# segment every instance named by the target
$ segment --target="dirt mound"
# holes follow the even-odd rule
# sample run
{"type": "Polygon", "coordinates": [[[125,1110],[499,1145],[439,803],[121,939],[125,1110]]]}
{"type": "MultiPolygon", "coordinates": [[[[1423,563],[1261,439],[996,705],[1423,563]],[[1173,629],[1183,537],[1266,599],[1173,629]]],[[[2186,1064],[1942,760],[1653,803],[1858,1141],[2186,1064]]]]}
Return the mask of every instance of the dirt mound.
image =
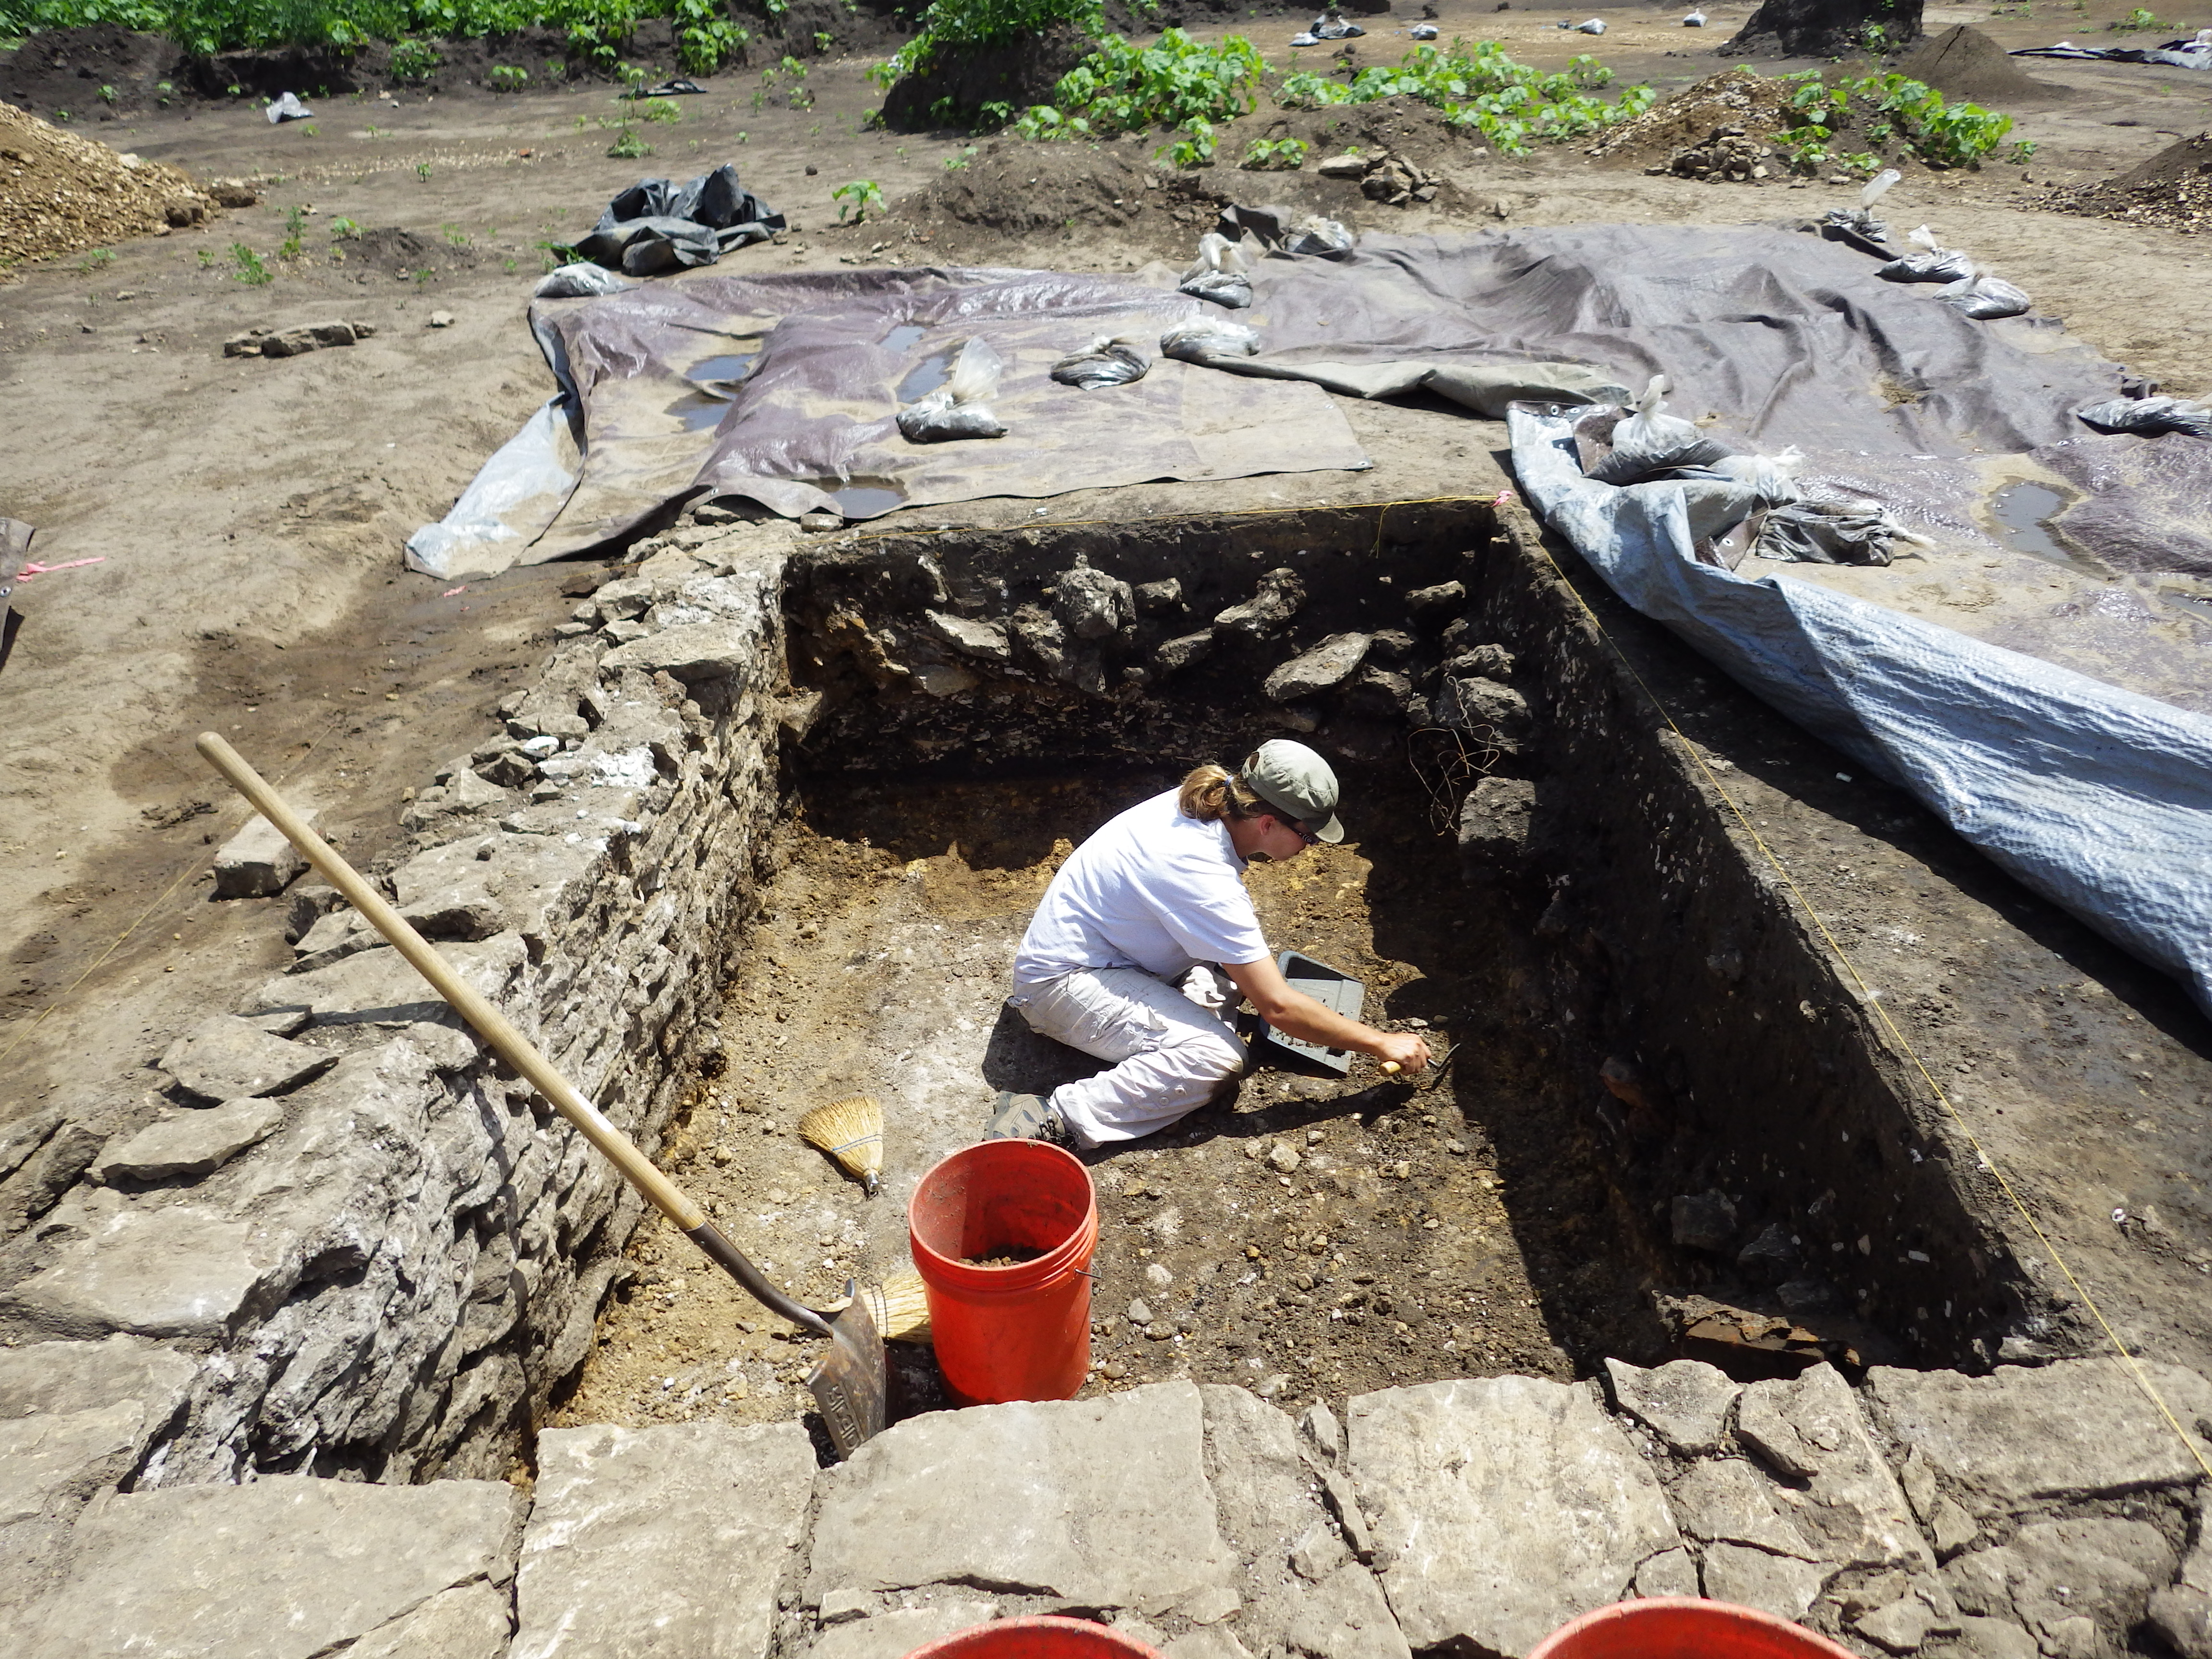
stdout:
{"type": "Polygon", "coordinates": [[[12,51],[0,52],[0,99],[33,113],[86,120],[112,117],[116,111],[146,107],[160,101],[161,82],[175,83],[180,76],[184,54],[175,44],[160,36],[134,33],[112,24],[41,31],[12,51]]]}
{"type": "Polygon", "coordinates": [[[1762,76],[1747,66],[1738,66],[1692,85],[1644,113],[1612,130],[1587,150],[1590,155],[1638,163],[1662,162],[1686,147],[1702,143],[1722,128],[1734,129],[1754,139],[1768,139],[1797,124],[1786,102],[1791,88],[1780,79],[1762,76]]]}
{"type": "Polygon", "coordinates": [[[2188,235],[2212,229],[2212,131],[2174,143],[2137,167],[2109,180],[2057,191],[2043,204],[2057,210],[2083,216],[2165,226],[2188,235]]]}
{"type": "Polygon", "coordinates": [[[2065,96],[2064,89],[2039,82],[2022,72],[2001,46],[1988,36],[1967,25],[1958,25],[1929,39],[1893,64],[1894,71],[1925,83],[1953,100],[1964,99],[1987,105],[2045,100],[2065,96]]]}
{"type": "Polygon", "coordinates": [[[1188,255],[1227,199],[1201,173],[1169,173],[1148,164],[1157,138],[1098,146],[1001,138],[983,144],[969,163],[895,204],[890,216],[930,245],[954,255],[973,254],[1004,264],[1008,240],[1109,233],[1119,245],[1150,254],[1188,255]]]}
{"type": "Polygon", "coordinates": [[[23,260],[54,258],[98,247],[127,238],[198,222],[215,206],[185,173],[172,167],[119,155],[101,143],[62,131],[11,105],[0,102],[0,267],[23,260]]]}
{"type": "Polygon", "coordinates": [[[474,268],[480,256],[475,248],[444,238],[426,236],[398,227],[371,229],[339,245],[348,267],[396,276],[414,277],[426,271],[436,276],[474,268]]]}

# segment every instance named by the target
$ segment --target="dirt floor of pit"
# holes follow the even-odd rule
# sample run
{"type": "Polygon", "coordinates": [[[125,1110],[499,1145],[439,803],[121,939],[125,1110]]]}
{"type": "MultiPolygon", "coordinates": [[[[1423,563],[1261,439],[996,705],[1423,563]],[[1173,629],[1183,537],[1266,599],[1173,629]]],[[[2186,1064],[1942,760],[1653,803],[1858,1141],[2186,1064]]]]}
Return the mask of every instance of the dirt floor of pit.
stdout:
{"type": "MultiPolygon", "coordinates": [[[[1658,1358],[1665,1342],[1648,1297],[1660,1264],[1636,1261],[1638,1230],[1618,1212],[1590,1120],[1564,1107],[1540,1060],[1485,1033],[1432,1080],[1408,1085],[1358,1062],[1346,1078],[1261,1057],[1237,1091],[1166,1135],[1087,1153],[1101,1206],[1091,1393],[1176,1376],[1260,1387],[1284,1402],[1436,1378],[1509,1372],[1566,1376],[1605,1352],[1658,1358]],[[1133,1300],[1153,1317],[1145,1330],[1132,1324],[1133,1300]]],[[[902,787],[896,799],[844,784],[810,790],[805,815],[782,830],[787,857],[723,1018],[725,1073],[702,1088],[674,1146],[678,1175],[777,1279],[816,1304],[908,1265],[905,1203],[927,1167],[973,1139],[997,1088],[1045,1090],[1098,1064],[1031,1034],[1003,1006],[1013,951],[1037,897],[1072,843],[1122,806],[1174,781],[1164,772],[1085,781],[902,787]],[[884,1106],[887,1151],[880,1194],[872,1200],[793,1127],[811,1106],[865,1091],[884,1106]]],[[[1440,1054],[1499,1000],[1496,963],[1452,908],[1411,902],[1452,850],[1410,813],[1380,836],[1251,868],[1249,882],[1272,945],[1307,952],[1364,981],[1369,1018],[1427,1031],[1440,1054]]],[[[635,1273],[603,1316],[598,1348],[560,1421],[764,1420],[811,1407],[799,1380],[811,1355],[664,1224],[648,1223],[631,1252],[635,1273]]]]}

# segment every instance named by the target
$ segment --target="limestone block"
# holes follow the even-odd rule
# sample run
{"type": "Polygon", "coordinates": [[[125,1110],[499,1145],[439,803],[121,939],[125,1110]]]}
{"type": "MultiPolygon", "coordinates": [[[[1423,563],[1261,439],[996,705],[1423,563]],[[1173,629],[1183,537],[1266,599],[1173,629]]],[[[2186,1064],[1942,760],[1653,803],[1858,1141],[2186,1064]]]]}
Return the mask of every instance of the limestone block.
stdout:
{"type": "Polygon", "coordinates": [[[1326,1521],[1316,1519],[1291,1548],[1289,1559],[1292,1569],[1302,1577],[1317,1583],[1328,1577],[1350,1557],[1345,1545],[1335,1528],[1326,1521]]]}
{"type": "Polygon", "coordinates": [[[1702,1567],[1704,1594],[1712,1599],[1749,1606],[1792,1621],[1803,1618],[1820,1592],[1826,1576],[1820,1565],[1735,1543],[1720,1542],[1707,1547],[1702,1567]]]}
{"type": "Polygon", "coordinates": [[[1446,677],[1443,681],[1432,706],[1432,716],[1439,726],[1467,731],[1470,735],[1507,753],[1517,753],[1528,738],[1531,718],[1526,699],[1517,691],[1484,677],[1446,677]]]}
{"type": "Polygon", "coordinates": [[[1535,802],[1535,785],[1526,780],[1500,777],[1482,778],[1462,802],[1457,829],[1457,843],[1463,859],[1474,865],[1492,867],[1508,867],[1518,862],[1527,849],[1535,802]]]}
{"type": "Polygon", "coordinates": [[[1655,1476],[1586,1388],[1517,1376],[1425,1384],[1364,1395],[1349,1402],[1349,1460],[1360,1501],[1371,1516],[1389,1601],[1410,1645],[1421,1650],[1445,1644],[1514,1659],[1569,1619],[1624,1597],[1643,1561],[1680,1543],[1655,1476]]]}
{"type": "Polygon", "coordinates": [[[118,1146],[106,1146],[90,1169],[94,1178],[106,1183],[122,1180],[149,1181],[203,1176],[265,1138],[283,1121],[284,1106],[275,1101],[246,1099],[206,1109],[185,1111],[151,1125],[118,1146]]]}
{"type": "Polygon", "coordinates": [[[2147,1622],[2182,1659],[2212,1659],[2212,1595],[2185,1583],[2154,1591],[2147,1605],[2147,1622]]]}
{"type": "Polygon", "coordinates": [[[1237,1559],[1217,1530],[1214,1498],[1206,1481],[1200,1393],[1192,1382],[1174,1381],[1088,1400],[996,1406],[910,1418],[869,1442],[848,1462],[825,1474],[805,1595],[811,1604],[832,1589],[892,1589],[934,1584],[983,1584],[1105,1608],[1130,1608],[1157,1616],[1200,1589],[1232,1581],[1237,1559]]]}
{"type": "MultiPolygon", "coordinates": [[[[249,1013],[292,1007],[309,1008],[318,1024],[403,1023],[437,1020],[447,1006],[421,975],[394,948],[386,945],[357,953],[333,965],[307,973],[283,975],[268,982],[251,999],[249,1013]]],[[[447,944],[439,951],[468,981],[495,1002],[528,954],[519,933],[505,933],[479,942],[447,944]]]]}
{"type": "Polygon", "coordinates": [[[744,685],[763,677],[758,629],[741,623],[703,621],[672,626],[608,652],[599,663],[603,675],[632,668],[647,673],[665,672],[688,687],[713,680],[729,680],[744,685]]]}
{"type": "Polygon", "coordinates": [[[106,1137],[82,1122],[64,1120],[0,1186],[0,1237],[10,1237],[46,1214],[94,1160],[106,1137]]]}
{"type": "Polygon", "coordinates": [[[540,1433],[538,1482],[520,1557],[513,1659],[582,1659],[661,1654],[691,1659],[765,1659],[772,1635],[777,1583],[797,1546],[817,1467],[811,1443],[799,1424],[787,1422],[741,1428],[704,1422],[632,1431],[605,1425],[540,1433]]]}
{"type": "MultiPolygon", "coordinates": [[[[444,824],[449,830],[459,821],[491,817],[514,802],[515,795],[463,767],[446,784],[426,790],[401,811],[401,827],[415,834],[444,824]]],[[[580,732],[587,728],[580,716],[568,716],[580,732]]]]}
{"type": "Polygon", "coordinates": [[[508,1592],[487,1583],[475,1582],[441,1591],[418,1607],[369,1632],[345,1651],[344,1659],[504,1659],[512,1628],[508,1592]]]}
{"type": "MultiPolygon", "coordinates": [[[[1897,1443],[1922,1451],[1966,1507],[1982,1518],[2015,1514],[2051,1500],[2072,1500],[2161,1486],[2185,1486],[2202,1476],[2196,1459],[2118,1359],[2065,1360],[2043,1368],[2002,1367],[1985,1376],[1876,1368],[1869,1373],[1868,1393],[1877,1418],[1897,1443]]],[[[2212,1384],[2185,1368],[2145,1361],[2142,1368],[2208,1456],[2212,1449],[2192,1428],[2199,1418],[2212,1417],[2212,1384]]]]}
{"type": "Polygon", "coordinates": [[[2142,1522],[2088,1518],[2035,1522],[2021,1528],[2009,1545],[1960,1557],[1946,1567],[1942,1579],[1960,1606],[1972,1614],[2019,1620],[2052,1651],[2068,1644],[2067,1620],[2088,1619],[2107,1652],[2124,1651],[2128,1632],[2145,1616],[2153,1591],[2166,1586],[2174,1576],[2175,1557],[2157,1528],[2142,1522]]]}
{"type": "Polygon", "coordinates": [[[1300,1456],[1297,1436],[1287,1415],[1241,1388],[1210,1383],[1200,1387],[1206,1437],[1206,1465],[1224,1538],[1241,1557],[1262,1571],[1279,1571],[1297,1540],[1316,1526],[1334,1540],[1308,1490],[1309,1474],[1300,1456]]]}
{"type": "Polygon", "coordinates": [[[112,1497],[80,1521],[65,1580],[27,1616],[21,1659],[307,1659],[375,1632],[450,1589],[512,1577],[521,1497],[504,1483],[446,1481],[408,1488],[295,1477],[265,1477],[250,1485],[185,1486],[112,1497]]]}
{"type": "Polygon", "coordinates": [[[40,1334],[88,1337],[119,1331],[149,1336],[214,1337],[227,1334],[274,1266],[264,1246],[257,1246],[251,1224],[201,1206],[143,1204],[122,1207],[61,1245],[48,1266],[0,1296],[0,1321],[40,1334]]]}
{"type": "Polygon", "coordinates": [[[1204,1626],[1215,1624],[1239,1612],[1244,1604],[1239,1591],[1224,1585],[1214,1585],[1201,1589],[1185,1600],[1177,1610],[1194,1624],[1204,1626]]]}
{"type": "Polygon", "coordinates": [[[1075,568],[1060,574],[1053,584],[1054,611],[1073,636],[1079,640],[1102,639],[1135,621],[1135,599],[1128,584],[1103,571],[1079,562],[1075,568]]]}
{"type": "Polygon", "coordinates": [[[1213,620],[1216,628],[1243,633],[1260,640],[1279,634],[1305,603],[1307,591],[1295,572],[1285,567],[1265,572],[1259,580],[1255,597],[1249,602],[1221,611],[1213,620]]]}
{"type": "Polygon", "coordinates": [[[1701,1595],[1698,1564],[1686,1549],[1665,1550],[1644,1562],[1638,1570],[1634,1587],[1638,1597],[1694,1597],[1701,1595]]]}
{"type": "Polygon", "coordinates": [[[997,1616],[996,1606],[989,1601],[957,1599],[939,1601],[926,1606],[896,1610],[838,1625],[820,1632],[806,1651],[809,1659],[902,1659],[927,1644],[990,1621],[997,1616]]]}
{"type": "Polygon", "coordinates": [[[295,943],[295,971],[311,971],[381,943],[381,934],[358,912],[348,907],[320,916],[307,927],[295,943]]]}
{"type": "Polygon", "coordinates": [[[327,1070],[336,1061],[334,1054],[271,1035],[234,1016],[222,1015],[204,1021],[171,1045],[162,1056],[161,1065],[189,1094],[210,1103],[284,1093],[327,1070]]]}
{"type": "MultiPolygon", "coordinates": [[[[276,828],[258,814],[217,851],[215,861],[215,897],[219,899],[274,896],[280,892],[307,867],[306,859],[276,828]]],[[[316,808],[300,809],[300,816],[312,824],[319,814],[316,808]]]]}
{"type": "MultiPolygon", "coordinates": [[[[2039,1659],[2040,1651],[2033,1638],[2018,1626],[2008,1620],[1966,1615],[1960,1617],[1959,1632],[1952,1640],[1930,1649],[1930,1654],[1942,1656],[1942,1659],[2039,1659]]],[[[2185,1654],[2185,1659],[2197,1659],[2196,1656],[2185,1654]]]]}
{"type": "Polygon", "coordinates": [[[1222,1626],[1194,1629],[1169,1641],[1160,1650],[1166,1659],[1251,1659],[1250,1651],[1232,1631],[1222,1626]]]}
{"type": "Polygon", "coordinates": [[[131,1474],[155,1434],[172,1419],[195,1372],[193,1361],[161,1345],[119,1334],[102,1341],[36,1343],[0,1351],[0,1527],[58,1511],[131,1474]]]}
{"type": "Polygon", "coordinates": [[[1298,1598],[1284,1637],[1289,1648],[1316,1659],[1411,1659],[1410,1647],[1371,1571],[1356,1562],[1348,1562],[1298,1598]]]}
{"type": "Polygon", "coordinates": [[[1943,1591],[1934,1586],[1917,1586],[1912,1591],[1852,1620],[1851,1628],[1892,1654],[1904,1655],[1916,1652],[1933,1634],[1955,1632],[1959,1627],[1957,1607],[1943,1591]]]}
{"type": "Polygon", "coordinates": [[[1214,635],[1210,629],[1173,638],[1163,643],[1154,655],[1155,663],[1163,673],[1175,673],[1209,653],[1214,643],[1214,635]]]}
{"type": "Polygon", "coordinates": [[[1741,1386],[1715,1367],[1693,1360],[1676,1360],[1648,1370],[1609,1358],[1605,1363],[1611,1394],[1619,1408],[1649,1426],[1676,1453],[1686,1456],[1707,1455],[1723,1447],[1727,1414],[1741,1393],[1741,1386]]]}
{"type": "Polygon", "coordinates": [[[1737,1543],[1807,1561],[1818,1561],[1820,1553],[1793,1523],[1777,1509],[1776,1488],[1741,1457],[1731,1457],[1694,1462],[1668,1487],[1669,1507],[1681,1531],[1701,1540],[1737,1543]]]}
{"type": "Polygon", "coordinates": [[[9,1176],[40,1150],[61,1124],[64,1115],[59,1106],[49,1105],[27,1112],[0,1127],[0,1178],[9,1176]]]}
{"type": "Polygon", "coordinates": [[[1265,679],[1262,689],[1267,698],[1277,702],[1296,702],[1337,687],[1359,668],[1371,641],[1368,634],[1345,633],[1331,635],[1298,656],[1277,666],[1265,679]]]}
{"type": "Polygon", "coordinates": [[[1738,1408],[1736,1435],[1771,1467],[1803,1485],[1772,1488],[1777,1502],[1826,1561],[1836,1566],[1901,1566],[1932,1573],[1936,1562],[1917,1528],[1897,1479],[1876,1449],[1850,1388],[1833,1368],[1823,1362],[1793,1380],[1760,1382],[1744,1388],[1738,1408]]]}

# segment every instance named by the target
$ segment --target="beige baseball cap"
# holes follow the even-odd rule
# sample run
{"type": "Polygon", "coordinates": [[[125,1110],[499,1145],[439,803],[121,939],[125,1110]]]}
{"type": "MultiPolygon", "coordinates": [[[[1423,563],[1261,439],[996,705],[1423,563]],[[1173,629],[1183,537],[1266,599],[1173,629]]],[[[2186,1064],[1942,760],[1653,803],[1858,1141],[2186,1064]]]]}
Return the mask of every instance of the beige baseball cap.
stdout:
{"type": "Polygon", "coordinates": [[[1334,814],[1340,795],[1338,780],[1326,760],[1310,747],[1290,739],[1273,739],[1262,744],[1244,763],[1240,775],[1244,783],[1264,800],[1298,820],[1324,842],[1341,842],[1345,830],[1334,814]]]}

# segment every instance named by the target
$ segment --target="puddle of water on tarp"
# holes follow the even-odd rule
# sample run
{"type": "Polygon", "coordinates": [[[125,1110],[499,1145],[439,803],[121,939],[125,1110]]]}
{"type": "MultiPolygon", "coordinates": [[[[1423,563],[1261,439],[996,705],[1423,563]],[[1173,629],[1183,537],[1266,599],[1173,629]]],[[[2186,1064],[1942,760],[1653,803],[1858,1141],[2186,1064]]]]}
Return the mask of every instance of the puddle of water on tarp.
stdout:
{"type": "Polygon", "coordinates": [[[905,505],[905,493],[888,480],[856,478],[831,489],[826,481],[823,485],[848,518],[867,516],[905,505]]]}
{"type": "Polygon", "coordinates": [[[698,389],[678,397],[663,412],[677,417],[686,431],[700,431],[716,427],[729,410],[736,386],[747,377],[759,354],[757,350],[718,355],[701,360],[684,371],[684,379],[698,389]]]}
{"type": "Polygon", "coordinates": [[[912,403],[944,385],[950,377],[955,354],[948,351],[931,355],[908,372],[896,386],[895,394],[901,405],[912,403]]]}
{"type": "Polygon", "coordinates": [[[879,343],[885,349],[896,352],[904,352],[918,341],[927,331],[923,325],[902,324],[892,327],[879,343]]]}
{"type": "Polygon", "coordinates": [[[1990,496],[1990,507],[1997,538],[2021,553],[2103,580],[2111,574],[2095,562],[2074,552],[2052,533],[2050,521],[2079,499],[2078,494],[2059,490],[2039,483],[2022,480],[2002,487],[1990,496]]]}
{"type": "Polygon", "coordinates": [[[685,431],[699,431],[715,428],[732,406],[729,397],[702,391],[683,395],[667,405],[664,412],[678,419],[685,431]]]}

